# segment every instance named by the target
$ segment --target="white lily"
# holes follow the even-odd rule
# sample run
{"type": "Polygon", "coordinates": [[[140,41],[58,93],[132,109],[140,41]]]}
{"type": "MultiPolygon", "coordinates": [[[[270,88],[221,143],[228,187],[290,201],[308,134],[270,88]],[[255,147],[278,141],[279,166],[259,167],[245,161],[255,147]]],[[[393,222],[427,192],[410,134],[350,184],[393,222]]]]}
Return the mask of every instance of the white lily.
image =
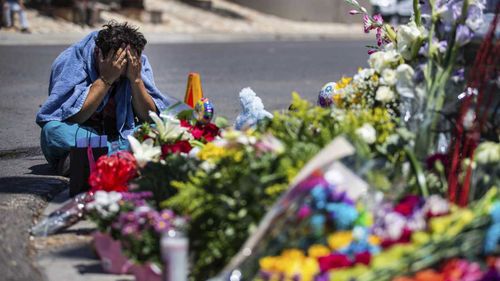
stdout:
{"type": "Polygon", "coordinates": [[[153,139],[148,139],[141,143],[136,139],[132,136],[128,136],[129,143],[137,162],[140,167],[144,167],[146,164],[148,162],[156,160],[161,154],[161,148],[157,146],[154,146],[154,142],[153,139]]]}
{"type": "Polygon", "coordinates": [[[188,139],[191,135],[187,133],[187,129],[180,126],[180,121],[170,116],[161,115],[161,119],[155,112],[149,111],[149,115],[156,125],[159,134],[159,138],[164,141],[167,141],[173,139],[177,139],[181,134],[183,139],[188,139]]]}

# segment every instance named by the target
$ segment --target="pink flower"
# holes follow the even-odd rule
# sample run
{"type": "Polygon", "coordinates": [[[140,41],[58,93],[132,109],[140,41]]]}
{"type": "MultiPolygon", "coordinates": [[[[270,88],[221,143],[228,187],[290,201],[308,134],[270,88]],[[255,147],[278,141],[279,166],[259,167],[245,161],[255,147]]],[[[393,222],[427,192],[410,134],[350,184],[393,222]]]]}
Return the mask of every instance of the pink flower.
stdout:
{"type": "Polygon", "coordinates": [[[308,217],[312,212],[309,206],[305,205],[299,209],[298,214],[297,214],[299,219],[301,220],[308,217]]]}
{"type": "Polygon", "coordinates": [[[357,10],[350,10],[349,13],[351,15],[355,15],[363,13],[357,10]]]}
{"type": "Polygon", "coordinates": [[[372,28],[372,22],[369,16],[370,15],[365,14],[363,17],[363,21],[364,31],[365,33],[369,33],[369,32],[372,28]]]}

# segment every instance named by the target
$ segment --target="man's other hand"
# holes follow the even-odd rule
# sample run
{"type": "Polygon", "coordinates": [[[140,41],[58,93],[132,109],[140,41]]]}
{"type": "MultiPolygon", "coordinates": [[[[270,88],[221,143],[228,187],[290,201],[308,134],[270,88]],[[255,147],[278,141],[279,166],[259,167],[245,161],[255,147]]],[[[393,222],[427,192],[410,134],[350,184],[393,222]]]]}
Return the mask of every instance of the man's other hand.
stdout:
{"type": "Polygon", "coordinates": [[[127,45],[126,51],[128,60],[127,71],[127,78],[133,83],[141,82],[142,81],[141,76],[141,72],[142,64],[141,59],[136,50],[133,49],[128,46],[127,45]]]}
{"type": "Polygon", "coordinates": [[[106,82],[113,83],[120,77],[125,70],[127,65],[127,60],[126,56],[127,56],[126,48],[124,45],[116,51],[110,50],[104,59],[101,49],[97,48],[99,68],[100,75],[106,82]]]}

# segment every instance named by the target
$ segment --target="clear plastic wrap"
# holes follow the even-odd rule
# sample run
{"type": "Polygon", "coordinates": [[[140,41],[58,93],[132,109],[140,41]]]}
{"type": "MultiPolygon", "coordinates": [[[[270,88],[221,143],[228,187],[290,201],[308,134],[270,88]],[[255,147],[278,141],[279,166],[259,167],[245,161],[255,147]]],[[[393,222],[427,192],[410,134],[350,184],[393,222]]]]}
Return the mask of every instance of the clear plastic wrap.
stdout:
{"type": "Polygon", "coordinates": [[[32,236],[43,237],[54,234],[75,224],[83,218],[85,211],[85,205],[89,202],[93,200],[93,194],[89,193],[82,193],[77,195],[71,199],[59,209],[53,212],[47,217],[31,228],[31,232],[32,236]]]}

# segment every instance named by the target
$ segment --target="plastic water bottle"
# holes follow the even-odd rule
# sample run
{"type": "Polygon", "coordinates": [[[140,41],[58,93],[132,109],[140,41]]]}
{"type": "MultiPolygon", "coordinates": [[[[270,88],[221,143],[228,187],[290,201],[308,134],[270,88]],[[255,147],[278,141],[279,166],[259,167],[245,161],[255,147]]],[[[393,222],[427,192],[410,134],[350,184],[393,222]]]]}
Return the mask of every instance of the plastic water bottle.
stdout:
{"type": "Polygon", "coordinates": [[[188,276],[188,240],[183,233],[175,230],[171,230],[163,234],[161,241],[161,250],[162,258],[164,262],[164,271],[163,275],[164,281],[186,281],[188,276]]]}

